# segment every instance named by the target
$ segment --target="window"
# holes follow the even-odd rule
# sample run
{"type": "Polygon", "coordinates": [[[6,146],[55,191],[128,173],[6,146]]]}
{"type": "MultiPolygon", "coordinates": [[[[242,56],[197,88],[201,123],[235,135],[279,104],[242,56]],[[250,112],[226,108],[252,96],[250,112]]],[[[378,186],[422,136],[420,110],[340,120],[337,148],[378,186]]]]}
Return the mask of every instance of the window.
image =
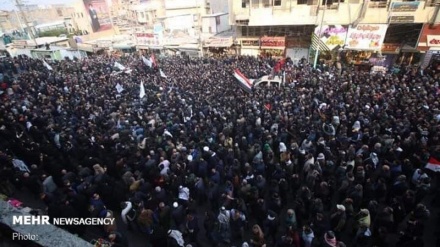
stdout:
{"type": "Polygon", "coordinates": [[[274,0],[273,5],[276,6],[281,6],[282,4],[282,0],[274,0]]]}
{"type": "Polygon", "coordinates": [[[433,7],[438,5],[439,3],[440,5],[440,0],[432,0],[428,3],[429,5],[429,6],[433,7]]]}
{"type": "Polygon", "coordinates": [[[144,12],[141,12],[141,18],[145,18],[145,16],[144,12]]]}
{"type": "Polygon", "coordinates": [[[369,7],[372,8],[386,8],[387,4],[387,0],[371,0],[370,4],[369,2],[369,7]]]}
{"type": "Polygon", "coordinates": [[[84,18],[84,14],[82,12],[81,14],[81,18],[84,18]]]}
{"type": "Polygon", "coordinates": [[[242,0],[242,8],[247,8],[248,3],[249,5],[249,0],[242,0]]]}
{"type": "Polygon", "coordinates": [[[272,1],[270,0],[262,0],[262,3],[264,8],[271,7],[272,3],[272,1]]]}

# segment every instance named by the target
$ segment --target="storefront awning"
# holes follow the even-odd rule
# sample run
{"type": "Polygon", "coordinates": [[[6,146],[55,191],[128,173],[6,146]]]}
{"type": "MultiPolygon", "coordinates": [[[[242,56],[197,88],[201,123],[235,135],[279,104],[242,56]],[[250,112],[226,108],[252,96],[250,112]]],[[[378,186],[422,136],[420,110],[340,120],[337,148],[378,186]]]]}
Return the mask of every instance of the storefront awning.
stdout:
{"type": "Polygon", "coordinates": [[[156,50],[160,50],[164,48],[164,46],[150,45],[137,45],[136,48],[139,49],[149,49],[156,50]]]}
{"type": "Polygon", "coordinates": [[[233,41],[232,37],[224,38],[220,38],[214,37],[205,41],[205,45],[204,43],[203,47],[220,47],[224,48],[232,46],[233,42],[233,41]]]}
{"type": "Polygon", "coordinates": [[[93,45],[85,44],[78,44],[78,50],[89,52],[95,52],[96,50],[93,45]]]}

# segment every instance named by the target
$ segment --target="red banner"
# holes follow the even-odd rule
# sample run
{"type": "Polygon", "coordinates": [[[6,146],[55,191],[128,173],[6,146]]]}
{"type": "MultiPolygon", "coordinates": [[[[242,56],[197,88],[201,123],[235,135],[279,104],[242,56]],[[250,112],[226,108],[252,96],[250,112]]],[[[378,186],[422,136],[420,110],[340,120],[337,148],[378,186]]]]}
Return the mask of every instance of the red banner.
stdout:
{"type": "Polygon", "coordinates": [[[262,48],[263,47],[285,47],[285,37],[263,37],[260,40],[262,48]]]}

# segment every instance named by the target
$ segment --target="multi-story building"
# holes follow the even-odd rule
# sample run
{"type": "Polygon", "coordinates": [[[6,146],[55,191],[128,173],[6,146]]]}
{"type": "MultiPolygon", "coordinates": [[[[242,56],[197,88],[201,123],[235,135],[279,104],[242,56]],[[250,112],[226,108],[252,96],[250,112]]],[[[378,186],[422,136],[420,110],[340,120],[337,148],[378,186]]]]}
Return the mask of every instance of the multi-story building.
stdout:
{"type": "Polygon", "coordinates": [[[2,33],[4,33],[10,30],[14,29],[13,23],[11,21],[10,15],[14,13],[10,12],[11,11],[2,11],[4,10],[0,11],[0,29],[2,33]]]}
{"type": "Polygon", "coordinates": [[[440,6],[432,0],[419,1],[369,0],[244,0],[239,1],[229,0],[230,23],[236,28],[237,35],[241,45],[241,54],[254,55],[290,56],[294,61],[303,58],[319,58],[328,60],[338,58],[343,52],[347,61],[353,63],[361,63],[375,57],[375,61],[384,62],[384,54],[389,54],[388,59],[394,62],[399,61],[414,63],[420,61],[417,49],[417,44],[421,31],[440,21],[439,12],[440,6]]]}
{"type": "Polygon", "coordinates": [[[117,27],[114,23],[112,10],[114,1],[108,0],[76,0],[73,4],[74,11],[71,16],[76,26],[79,33],[83,35],[88,35],[92,39],[98,38],[114,34],[118,32],[117,27]]]}
{"type": "Polygon", "coordinates": [[[199,55],[202,50],[202,46],[203,40],[230,29],[227,10],[227,2],[220,0],[213,0],[209,1],[203,0],[188,0],[184,1],[178,0],[150,0],[145,3],[141,3],[130,8],[130,18],[148,29],[146,30],[137,30],[136,35],[137,43],[139,49],[147,49],[183,51],[189,54],[199,55]]]}
{"type": "MultiPolygon", "coordinates": [[[[71,15],[74,11],[73,7],[66,6],[57,4],[59,5],[49,5],[45,6],[31,5],[23,5],[22,8],[23,13],[26,17],[27,21],[36,25],[60,21],[64,20],[64,18],[71,17],[71,15]]],[[[12,15],[13,19],[17,17],[17,15],[12,15]]]]}

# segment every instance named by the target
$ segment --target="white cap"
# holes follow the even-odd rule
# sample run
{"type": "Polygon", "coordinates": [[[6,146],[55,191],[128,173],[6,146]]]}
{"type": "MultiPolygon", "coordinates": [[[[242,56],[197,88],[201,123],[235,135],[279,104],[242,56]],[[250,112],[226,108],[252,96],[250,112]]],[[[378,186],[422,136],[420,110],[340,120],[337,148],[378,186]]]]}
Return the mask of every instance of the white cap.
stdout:
{"type": "Polygon", "coordinates": [[[174,208],[177,208],[179,206],[178,202],[174,202],[173,205],[174,208]]]}
{"type": "Polygon", "coordinates": [[[207,146],[203,147],[203,150],[206,152],[210,151],[209,150],[209,148],[210,147],[207,146]]]}
{"type": "Polygon", "coordinates": [[[343,211],[345,211],[346,210],[344,205],[339,204],[335,206],[338,208],[336,209],[343,211]]]}
{"type": "Polygon", "coordinates": [[[192,155],[188,155],[187,158],[188,161],[192,161],[193,160],[193,156],[192,155]]]}
{"type": "Polygon", "coordinates": [[[325,157],[323,153],[319,153],[318,157],[316,158],[319,160],[325,159],[325,157]]]}

